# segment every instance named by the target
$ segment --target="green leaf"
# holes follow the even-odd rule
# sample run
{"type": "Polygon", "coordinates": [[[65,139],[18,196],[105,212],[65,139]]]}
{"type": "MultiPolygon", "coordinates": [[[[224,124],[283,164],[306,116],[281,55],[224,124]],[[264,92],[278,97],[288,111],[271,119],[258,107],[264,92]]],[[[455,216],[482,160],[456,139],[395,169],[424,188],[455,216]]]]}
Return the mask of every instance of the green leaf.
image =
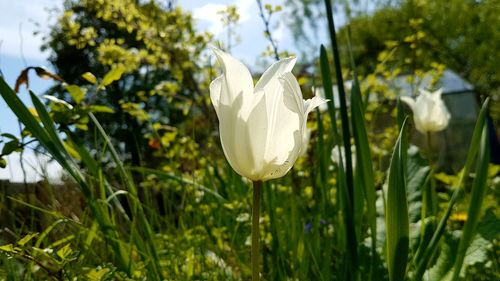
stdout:
{"type": "Polygon", "coordinates": [[[5,168],[7,165],[7,163],[5,159],[1,157],[0,158],[0,168],[5,168]]]}
{"type": "Polygon", "coordinates": [[[19,148],[19,141],[16,139],[14,139],[4,144],[2,151],[2,155],[8,155],[14,151],[19,148]]]}
{"type": "MultiPolygon", "coordinates": [[[[364,199],[366,200],[366,204],[372,242],[372,255],[376,253],[377,228],[376,217],[376,191],[374,183],[373,166],[368,139],[365,122],[363,106],[361,98],[361,93],[358,81],[356,76],[354,76],[354,80],[351,97],[351,110],[353,134],[356,147],[356,175],[361,177],[361,185],[363,189],[364,199]]],[[[364,200],[360,197],[355,199],[360,200],[364,200]]]]}
{"type": "Polygon", "coordinates": [[[458,246],[458,240],[455,236],[457,235],[445,234],[439,256],[435,264],[426,272],[424,276],[424,280],[428,281],[439,280],[449,280],[451,274],[451,270],[453,266],[453,259],[456,255],[458,246]]]}
{"type": "Polygon", "coordinates": [[[8,253],[14,253],[16,252],[12,244],[6,244],[8,245],[4,245],[0,246],[0,250],[8,253]]]}
{"type": "Polygon", "coordinates": [[[485,123],[483,127],[479,152],[476,162],[476,166],[475,177],[472,186],[472,190],[467,219],[463,231],[455,261],[453,276],[452,280],[458,280],[460,272],[465,256],[468,247],[475,234],[481,211],[483,200],[486,192],[488,173],[488,167],[490,160],[489,138],[487,124],[485,123]]]}
{"type": "Polygon", "coordinates": [[[18,245],[23,246],[30,241],[30,240],[38,235],[38,233],[31,233],[33,234],[29,234],[25,236],[17,242],[18,245]]]}
{"type": "Polygon", "coordinates": [[[125,71],[125,67],[120,66],[120,67],[115,68],[113,69],[105,75],[98,88],[101,89],[103,89],[114,81],[119,80],[125,71]]]}
{"type": "Polygon", "coordinates": [[[95,76],[90,72],[85,72],[87,73],[82,74],[82,77],[87,81],[90,83],[95,85],[97,82],[97,80],[95,76]]]}
{"type": "Polygon", "coordinates": [[[89,107],[90,111],[94,112],[107,113],[114,113],[114,110],[110,107],[102,105],[92,105],[89,107]]]}
{"type": "Polygon", "coordinates": [[[71,244],[69,243],[57,251],[57,255],[63,260],[64,260],[72,253],[72,249],[70,247],[71,244]]]}
{"type": "Polygon", "coordinates": [[[65,88],[70,94],[74,101],[78,104],[85,98],[86,93],[86,89],[80,87],[76,85],[66,85],[65,88]]]}
{"type": "Polygon", "coordinates": [[[0,136],[14,140],[19,138],[17,138],[17,137],[9,133],[4,133],[0,135],[0,136]]]}
{"type": "Polygon", "coordinates": [[[105,280],[104,277],[104,276],[110,272],[110,269],[108,268],[104,268],[100,269],[93,269],[87,273],[86,278],[87,276],[88,280],[94,281],[98,281],[105,280]]]}
{"type": "Polygon", "coordinates": [[[407,119],[405,119],[395,146],[391,159],[388,177],[388,185],[385,217],[386,215],[386,226],[387,262],[390,281],[401,281],[405,279],[409,248],[409,223],[408,208],[406,188],[406,172],[407,150],[406,129],[407,119]]]}

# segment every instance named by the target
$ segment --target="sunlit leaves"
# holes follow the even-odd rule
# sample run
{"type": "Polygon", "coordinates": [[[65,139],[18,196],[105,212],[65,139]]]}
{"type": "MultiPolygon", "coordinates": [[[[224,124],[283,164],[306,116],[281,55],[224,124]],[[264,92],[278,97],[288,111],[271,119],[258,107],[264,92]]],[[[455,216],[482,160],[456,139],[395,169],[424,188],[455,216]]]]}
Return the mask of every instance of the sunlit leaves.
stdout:
{"type": "Polygon", "coordinates": [[[99,89],[103,89],[107,86],[111,84],[113,82],[120,79],[126,69],[122,66],[120,66],[115,68],[114,68],[109,72],[105,75],[98,87],[99,89]]]}

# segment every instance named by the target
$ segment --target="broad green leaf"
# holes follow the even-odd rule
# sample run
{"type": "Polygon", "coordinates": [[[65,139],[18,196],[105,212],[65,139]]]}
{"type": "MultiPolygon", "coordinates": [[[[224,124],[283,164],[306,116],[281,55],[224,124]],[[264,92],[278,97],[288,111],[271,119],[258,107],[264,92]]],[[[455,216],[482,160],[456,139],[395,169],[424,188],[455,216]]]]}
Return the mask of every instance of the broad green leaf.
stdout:
{"type": "Polygon", "coordinates": [[[86,93],[86,89],[80,87],[76,85],[65,85],[65,89],[69,92],[72,98],[75,102],[76,104],[80,104],[81,102],[85,97],[86,93]]]}
{"type": "Polygon", "coordinates": [[[7,163],[5,159],[1,157],[0,158],[0,168],[5,168],[7,165],[7,163]]]}
{"type": "Polygon", "coordinates": [[[388,185],[385,217],[386,215],[386,233],[387,255],[386,259],[389,273],[389,277],[391,281],[403,281],[405,279],[409,248],[409,223],[408,208],[406,188],[406,172],[407,150],[406,129],[407,119],[405,119],[395,146],[391,159],[388,177],[388,185]]]}
{"type": "Polygon", "coordinates": [[[109,85],[113,82],[120,79],[123,74],[125,71],[125,67],[120,66],[113,69],[106,74],[100,84],[98,88],[101,89],[102,89],[109,85]]]}
{"type": "Polygon", "coordinates": [[[82,76],[84,79],[90,83],[95,85],[97,82],[97,80],[95,76],[90,72],[85,72],[82,76]]]}
{"type": "Polygon", "coordinates": [[[453,266],[453,259],[456,255],[458,246],[458,240],[455,236],[457,235],[445,234],[443,238],[443,242],[440,250],[440,254],[435,263],[430,269],[425,272],[423,280],[427,281],[442,280],[442,281],[449,280],[451,276],[451,270],[453,266]]]}

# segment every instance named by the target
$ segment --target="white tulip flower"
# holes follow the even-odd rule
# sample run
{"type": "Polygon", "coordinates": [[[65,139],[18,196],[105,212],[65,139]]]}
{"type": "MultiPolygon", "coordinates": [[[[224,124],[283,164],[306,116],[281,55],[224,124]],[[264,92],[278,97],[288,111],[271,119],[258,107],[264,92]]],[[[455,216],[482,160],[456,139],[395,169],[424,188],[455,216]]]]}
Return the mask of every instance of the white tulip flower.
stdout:
{"type": "Polygon", "coordinates": [[[298,82],[291,71],[296,61],[296,58],[286,58],[275,63],[266,70],[255,86],[249,71],[242,63],[230,55],[220,50],[212,48],[223,70],[223,74],[214,80],[210,86],[210,96],[219,120],[219,128],[221,141],[224,153],[232,168],[239,174],[253,181],[263,181],[284,176],[291,168],[300,154],[305,139],[307,115],[314,108],[326,102],[325,100],[317,97],[304,101],[298,82]]]}
{"type": "Polygon", "coordinates": [[[421,94],[415,100],[409,97],[401,97],[401,100],[409,106],[413,112],[415,126],[417,130],[424,134],[431,132],[441,131],[447,127],[451,116],[441,97],[442,93],[442,88],[433,93],[420,89],[421,94]]]}

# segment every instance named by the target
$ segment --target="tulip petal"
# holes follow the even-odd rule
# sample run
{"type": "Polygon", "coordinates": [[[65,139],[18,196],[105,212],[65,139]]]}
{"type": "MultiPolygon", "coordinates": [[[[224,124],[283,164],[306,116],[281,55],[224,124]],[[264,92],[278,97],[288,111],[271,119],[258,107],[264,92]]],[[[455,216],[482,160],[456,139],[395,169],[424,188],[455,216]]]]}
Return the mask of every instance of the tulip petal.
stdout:
{"type": "Polygon", "coordinates": [[[306,118],[310,112],[317,107],[327,102],[328,101],[324,99],[317,95],[312,98],[305,101],[304,102],[305,114],[306,118]]]}
{"type": "Polygon", "coordinates": [[[400,97],[400,100],[407,104],[413,112],[415,105],[415,100],[413,98],[405,96],[401,96],[403,97],[400,97]]]}
{"type": "Polygon", "coordinates": [[[288,93],[288,95],[285,95],[285,105],[292,110],[297,109],[301,115],[301,119],[303,119],[305,114],[304,103],[303,98],[300,87],[296,79],[292,73],[288,72],[283,74],[279,79],[283,86],[285,93],[288,93]]]}
{"type": "Polygon", "coordinates": [[[253,80],[249,71],[247,67],[242,63],[238,60],[233,57],[229,54],[222,51],[216,48],[212,47],[212,50],[216,56],[223,69],[224,74],[223,75],[224,78],[220,84],[227,89],[221,92],[220,102],[227,105],[232,104],[236,97],[242,94],[245,95],[249,95],[253,94],[253,80]]]}
{"type": "Polygon", "coordinates": [[[256,84],[255,87],[255,91],[263,90],[270,91],[269,87],[276,86],[276,82],[280,83],[278,80],[284,73],[291,72],[296,62],[296,58],[287,58],[279,61],[270,66],[263,74],[256,84]]]}
{"type": "Polygon", "coordinates": [[[252,163],[251,175],[247,175],[248,178],[252,180],[258,180],[263,176],[266,163],[265,159],[266,147],[266,143],[268,138],[270,125],[268,118],[268,113],[266,100],[263,91],[260,91],[254,94],[253,108],[243,126],[248,131],[244,133],[248,136],[248,149],[249,149],[246,161],[251,161],[252,163]]]}
{"type": "Polygon", "coordinates": [[[219,76],[211,82],[210,87],[210,96],[211,100],[216,112],[219,119],[222,117],[219,114],[219,106],[222,88],[222,84],[224,79],[224,76],[219,76]]]}
{"type": "Polygon", "coordinates": [[[240,127],[241,122],[237,117],[232,108],[228,105],[220,104],[218,109],[219,127],[220,137],[222,148],[227,160],[231,166],[238,174],[242,174],[244,171],[244,167],[240,164],[239,157],[239,151],[236,150],[236,145],[239,141],[235,137],[240,137],[244,138],[246,136],[236,136],[235,132],[235,128],[240,127]]]}

